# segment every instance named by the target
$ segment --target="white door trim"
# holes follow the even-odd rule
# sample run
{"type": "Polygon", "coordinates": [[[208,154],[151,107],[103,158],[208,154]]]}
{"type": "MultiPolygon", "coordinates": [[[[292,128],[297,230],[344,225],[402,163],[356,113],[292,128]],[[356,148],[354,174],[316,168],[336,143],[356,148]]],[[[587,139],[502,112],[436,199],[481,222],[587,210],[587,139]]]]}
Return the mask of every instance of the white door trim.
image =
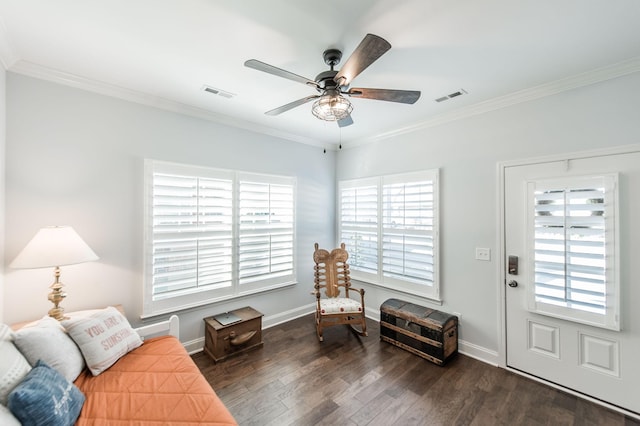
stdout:
{"type": "Polygon", "coordinates": [[[498,365],[508,370],[588,400],[633,418],[640,419],[639,415],[631,412],[552,383],[511,368],[507,367],[506,338],[506,293],[505,289],[506,281],[506,263],[505,240],[506,235],[505,224],[505,170],[510,167],[562,161],[568,162],[572,160],[583,159],[602,156],[640,152],[640,144],[635,144],[602,149],[558,154],[527,159],[503,161],[497,163],[497,183],[496,187],[498,192],[497,201],[497,239],[498,257],[497,268],[499,304],[499,317],[498,334],[499,338],[498,359],[498,365]]]}

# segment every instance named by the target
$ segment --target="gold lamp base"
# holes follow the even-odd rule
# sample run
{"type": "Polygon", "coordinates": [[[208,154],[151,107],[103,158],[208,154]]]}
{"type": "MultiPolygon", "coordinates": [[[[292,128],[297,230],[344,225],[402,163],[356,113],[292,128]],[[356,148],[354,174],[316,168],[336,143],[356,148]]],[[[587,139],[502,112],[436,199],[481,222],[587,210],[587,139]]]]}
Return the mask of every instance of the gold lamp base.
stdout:
{"type": "Polygon", "coordinates": [[[52,302],[54,306],[49,312],[49,316],[58,320],[65,320],[64,309],[58,305],[67,296],[63,289],[64,285],[60,281],[60,265],[71,265],[98,260],[98,256],[93,251],[70,226],[52,226],[40,229],[11,263],[9,267],[21,269],[49,268],[54,266],[55,282],[50,286],[51,292],[48,296],[48,300],[52,302]]]}
{"type": "Polygon", "coordinates": [[[54,272],[55,282],[49,287],[53,290],[48,294],[48,300],[52,302],[55,306],[48,311],[49,316],[59,321],[69,318],[64,316],[64,308],[59,306],[60,302],[67,296],[66,292],[62,291],[64,284],[59,281],[60,275],[60,268],[56,265],[54,272]]]}

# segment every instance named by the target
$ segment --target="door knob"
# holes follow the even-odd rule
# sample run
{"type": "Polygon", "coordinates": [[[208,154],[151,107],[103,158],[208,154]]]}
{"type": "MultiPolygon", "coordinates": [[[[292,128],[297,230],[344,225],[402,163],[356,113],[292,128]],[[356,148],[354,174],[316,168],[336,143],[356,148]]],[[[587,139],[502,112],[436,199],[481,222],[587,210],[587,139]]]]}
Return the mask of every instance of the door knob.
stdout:
{"type": "Polygon", "coordinates": [[[514,288],[518,286],[518,285],[517,281],[513,280],[511,280],[508,282],[508,286],[514,288]]]}

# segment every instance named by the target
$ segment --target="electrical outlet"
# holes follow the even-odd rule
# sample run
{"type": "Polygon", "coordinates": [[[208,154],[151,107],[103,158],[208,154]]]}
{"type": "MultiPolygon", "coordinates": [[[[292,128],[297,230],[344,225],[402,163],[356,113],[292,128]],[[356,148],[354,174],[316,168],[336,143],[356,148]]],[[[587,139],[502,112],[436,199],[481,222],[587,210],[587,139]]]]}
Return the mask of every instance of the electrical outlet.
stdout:
{"type": "Polygon", "coordinates": [[[491,249],[489,248],[476,248],[475,258],[478,260],[486,261],[490,261],[491,259],[491,249]]]}

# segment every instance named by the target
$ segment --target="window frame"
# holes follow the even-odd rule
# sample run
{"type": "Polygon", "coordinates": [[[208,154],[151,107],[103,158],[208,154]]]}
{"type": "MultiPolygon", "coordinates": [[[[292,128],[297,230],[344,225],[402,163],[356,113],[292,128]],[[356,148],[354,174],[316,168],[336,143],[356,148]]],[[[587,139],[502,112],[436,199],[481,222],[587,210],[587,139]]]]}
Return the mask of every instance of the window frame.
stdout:
{"type": "Polygon", "coordinates": [[[351,226],[343,224],[343,192],[351,189],[375,186],[377,195],[376,204],[376,226],[362,227],[358,229],[370,232],[375,231],[377,256],[376,258],[377,266],[375,274],[360,270],[350,262],[351,277],[356,280],[397,291],[418,296],[441,303],[440,294],[439,262],[440,256],[439,233],[439,212],[440,208],[439,195],[439,168],[421,171],[344,180],[339,181],[337,187],[336,215],[337,219],[337,242],[342,243],[344,232],[355,232],[358,226],[351,226]],[[385,234],[383,207],[383,189],[385,185],[398,184],[409,184],[423,181],[431,181],[433,186],[432,215],[433,224],[430,235],[433,242],[433,275],[432,284],[418,283],[412,280],[386,276],[383,270],[383,245],[385,234]]]}
{"type": "Polygon", "coordinates": [[[620,305],[619,222],[619,175],[616,173],[533,180],[526,182],[527,206],[526,233],[527,255],[529,262],[529,283],[527,294],[527,308],[531,312],[574,322],[617,331],[621,330],[620,313],[620,305]],[[556,190],[579,190],[602,183],[604,190],[604,200],[603,204],[604,220],[605,255],[604,260],[605,300],[604,313],[600,314],[566,306],[560,306],[545,302],[537,298],[536,291],[535,221],[536,215],[535,193],[536,189],[556,190]]]}
{"type": "MultiPolygon", "coordinates": [[[[144,233],[143,256],[143,318],[196,307],[297,284],[297,248],[296,233],[297,223],[296,216],[297,186],[295,177],[239,171],[144,159],[144,198],[143,221],[144,233]],[[227,287],[208,289],[190,288],[177,294],[154,297],[153,265],[154,223],[154,174],[164,174],[203,178],[229,179],[232,185],[231,242],[231,285],[227,287]],[[291,205],[291,256],[292,262],[290,274],[274,279],[255,279],[247,284],[240,284],[240,271],[239,267],[240,257],[240,183],[248,180],[276,185],[290,185],[292,198],[291,205]]],[[[262,231],[262,235],[270,235],[270,231],[262,231]]]]}

